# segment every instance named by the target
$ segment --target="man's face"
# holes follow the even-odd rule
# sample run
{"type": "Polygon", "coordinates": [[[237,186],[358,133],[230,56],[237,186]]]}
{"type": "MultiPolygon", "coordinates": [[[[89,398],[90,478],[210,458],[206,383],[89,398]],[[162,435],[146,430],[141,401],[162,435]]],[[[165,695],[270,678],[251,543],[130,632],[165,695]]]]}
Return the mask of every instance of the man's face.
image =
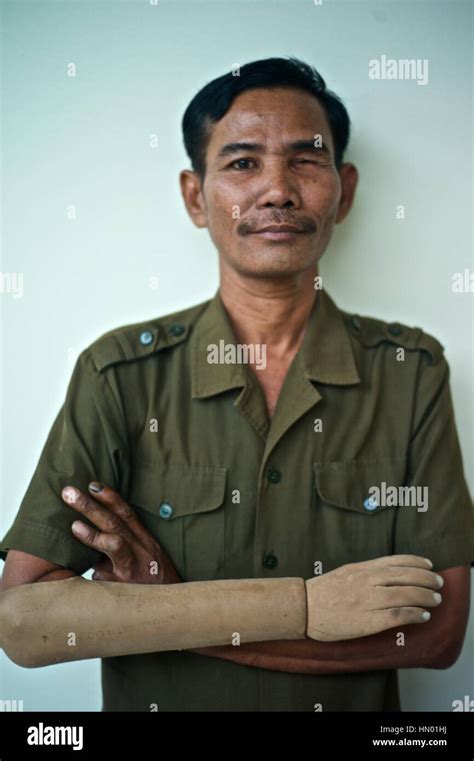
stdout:
{"type": "Polygon", "coordinates": [[[207,227],[223,261],[227,265],[241,274],[262,277],[297,274],[315,266],[330,240],[335,223],[349,210],[340,209],[341,193],[341,177],[334,164],[334,146],[327,118],[320,103],[308,93],[290,88],[260,89],[246,91],[238,96],[225,116],[213,126],[206,157],[206,173],[202,188],[195,173],[183,172],[181,177],[183,193],[190,213],[197,227],[207,227]],[[292,225],[297,231],[262,231],[266,226],[292,225]],[[194,175],[194,179],[186,181],[182,175],[194,175]],[[319,135],[323,147],[317,147],[319,135]]]}

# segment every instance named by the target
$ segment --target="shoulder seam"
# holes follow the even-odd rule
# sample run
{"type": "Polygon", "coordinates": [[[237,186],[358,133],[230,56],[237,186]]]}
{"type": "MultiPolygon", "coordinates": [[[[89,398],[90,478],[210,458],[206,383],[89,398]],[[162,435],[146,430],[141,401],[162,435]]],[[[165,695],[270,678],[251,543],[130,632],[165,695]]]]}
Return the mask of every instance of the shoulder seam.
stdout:
{"type": "Polygon", "coordinates": [[[373,349],[383,342],[387,342],[410,351],[423,351],[428,353],[433,364],[439,361],[443,355],[444,347],[438,339],[416,326],[412,327],[398,322],[390,322],[371,317],[343,312],[345,320],[351,334],[363,345],[373,349]]]}
{"type": "Polygon", "coordinates": [[[208,304],[208,300],[197,305],[156,318],[150,320],[124,325],[106,332],[86,347],[96,369],[100,373],[105,372],[109,367],[129,361],[139,361],[167,348],[172,347],[187,340],[192,329],[202,312],[208,304]]]}

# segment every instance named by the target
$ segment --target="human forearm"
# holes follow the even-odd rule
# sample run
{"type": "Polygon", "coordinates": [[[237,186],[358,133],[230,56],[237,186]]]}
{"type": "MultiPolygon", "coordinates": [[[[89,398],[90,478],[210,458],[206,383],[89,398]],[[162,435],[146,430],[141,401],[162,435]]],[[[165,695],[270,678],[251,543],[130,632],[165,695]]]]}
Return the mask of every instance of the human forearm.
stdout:
{"type": "Polygon", "coordinates": [[[80,575],[69,569],[58,569],[49,572],[45,574],[39,578],[35,580],[35,583],[43,582],[48,581],[55,581],[64,580],[70,578],[74,578],[80,575]]]}
{"type": "Polygon", "coordinates": [[[306,625],[306,595],[304,579],[295,578],[206,581],[169,585],[154,585],[91,581],[78,577],[64,580],[23,585],[0,593],[0,643],[11,660],[20,665],[34,667],[74,660],[228,644],[238,635],[242,642],[304,638],[306,625]]]}
{"type": "Polygon", "coordinates": [[[424,643],[416,636],[416,642],[411,638],[416,626],[403,627],[407,639],[405,646],[397,646],[396,636],[398,629],[384,632],[360,638],[333,642],[321,642],[308,638],[291,641],[274,641],[246,643],[239,646],[230,645],[221,647],[193,648],[193,652],[206,656],[215,657],[241,664],[265,669],[291,673],[312,674],[335,674],[395,668],[428,667],[436,662],[437,650],[433,650],[433,637],[428,638],[424,643]]]}

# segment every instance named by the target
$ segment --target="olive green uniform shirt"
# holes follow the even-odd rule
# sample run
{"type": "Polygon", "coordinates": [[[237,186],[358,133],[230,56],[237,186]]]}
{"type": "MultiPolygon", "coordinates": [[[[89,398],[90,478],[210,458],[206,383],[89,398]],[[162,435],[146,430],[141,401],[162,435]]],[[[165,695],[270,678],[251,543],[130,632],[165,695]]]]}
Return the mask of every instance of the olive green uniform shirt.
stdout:
{"type": "MultiPolygon", "coordinates": [[[[139,518],[170,554],[183,581],[250,578],[310,577],[346,564],[404,552],[429,557],[437,570],[474,562],[474,523],[472,503],[465,480],[449,385],[449,369],[440,342],[420,329],[341,312],[326,291],[318,291],[301,346],[287,373],[273,417],[269,419],[257,375],[245,364],[209,363],[209,347],[237,343],[218,290],[213,299],[175,314],[110,331],[86,348],[77,359],[64,403],[55,420],[14,523],[0,545],[2,559],[9,548],[22,550],[84,574],[101,556],[75,539],[70,527],[79,514],[61,500],[61,489],[69,483],[85,491],[93,478],[119,491],[136,508],[139,518]],[[428,504],[389,504],[389,499],[368,498],[371,486],[410,487],[428,488],[428,504]]],[[[323,676],[270,671],[180,650],[102,659],[103,710],[162,711],[313,711],[318,703],[324,711],[364,711],[399,710],[397,673],[395,669],[323,676]]]]}

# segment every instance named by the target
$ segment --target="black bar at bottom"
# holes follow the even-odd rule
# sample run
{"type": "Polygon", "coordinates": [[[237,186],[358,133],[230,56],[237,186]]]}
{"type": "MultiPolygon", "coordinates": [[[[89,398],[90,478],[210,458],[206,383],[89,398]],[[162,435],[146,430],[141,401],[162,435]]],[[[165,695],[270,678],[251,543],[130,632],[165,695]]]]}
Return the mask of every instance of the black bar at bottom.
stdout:
{"type": "Polygon", "coordinates": [[[457,761],[474,761],[474,715],[468,712],[336,713],[232,713],[218,712],[218,716],[209,713],[43,712],[2,712],[0,716],[0,761],[16,761],[21,758],[98,759],[130,758],[134,761],[147,757],[154,761],[167,754],[186,751],[213,756],[224,756],[238,752],[254,755],[260,748],[266,753],[291,753],[292,757],[309,753],[312,761],[323,753],[358,754],[362,757],[399,759],[420,758],[448,758],[457,761]]]}

